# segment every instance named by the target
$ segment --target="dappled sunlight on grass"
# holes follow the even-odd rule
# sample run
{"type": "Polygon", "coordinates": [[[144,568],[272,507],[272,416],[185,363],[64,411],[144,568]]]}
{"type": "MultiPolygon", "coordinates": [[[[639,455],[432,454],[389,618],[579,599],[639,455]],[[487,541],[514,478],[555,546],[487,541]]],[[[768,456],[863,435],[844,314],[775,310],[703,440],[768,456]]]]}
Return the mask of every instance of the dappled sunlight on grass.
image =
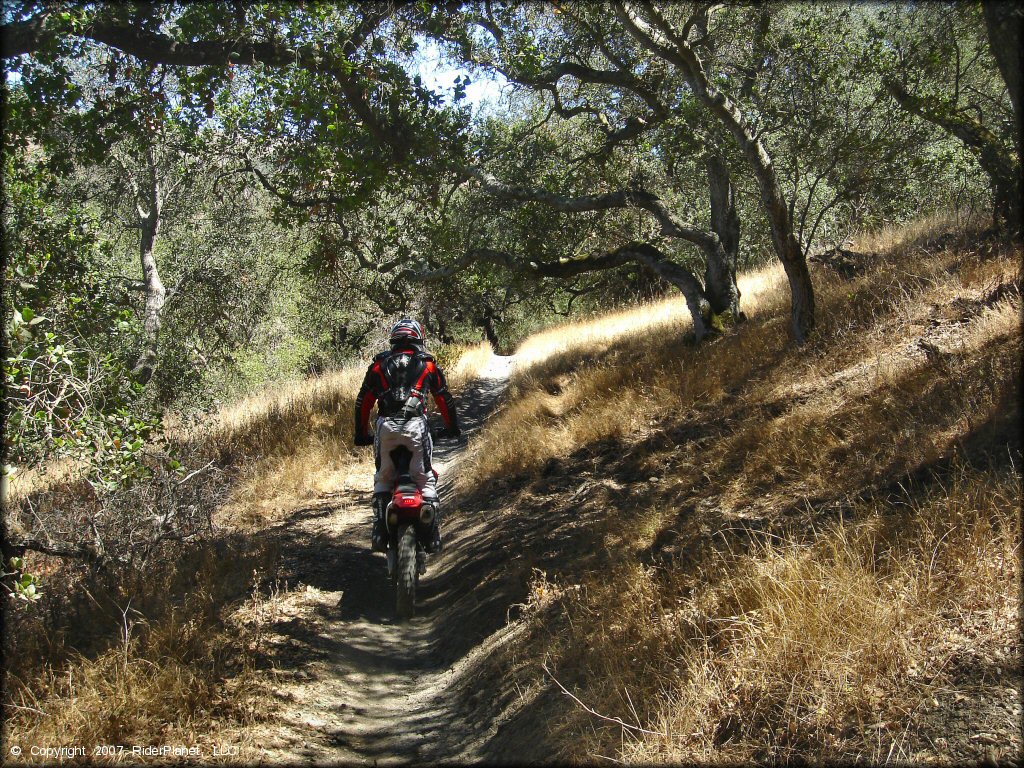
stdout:
{"type": "MultiPolygon", "coordinates": [[[[709,762],[941,757],[930,740],[941,732],[945,708],[974,695],[968,677],[976,659],[995,666],[1019,662],[1020,494],[1019,452],[1021,312],[1019,250],[965,233],[947,237],[938,218],[863,239],[883,245],[851,279],[817,268],[818,331],[810,343],[798,348],[787,339],[788,291],[783,271],[774,265],[740,280],[748,322],[695,348],[660,312],[640,311],[553,329],[530,340],[507,406],[474,442],[464,479],[466,489],[496,481],[529,508],[578,509],[566,488],[587,488],[572,476],[585,465],[618,493],[619,502],[599,507],[610,566],[579,571],[570,560],[545,576],[545,592],[526,609],[533,635],[517,656],[536,659],[534,685],[557,676],[589,710],[567,703],[554,727],[567,760],[588,760],[597,755],[630,762],[709,762]]],[[[1009,693],[1006,678],[991,683],[994,697],[1009,693]]],[[[948,734],[969,755],[969,734],[948,734]]]]}
{"type": "Polygon", "coordinates": [[[594,354],[610,343],[626,336],[655,331],[659,328],[669,328],[675,331],[690,325],[690,317],[683,298],[672,298],[619,311],[591,319],[568,323],[543,330],[525,340],[515,352],[517,365],[520,369],[528,369],[569,350],[594,354]]]}
{"type": "Polygon", "coordinates": [[[605,579],[585,579],[583,589],[566,592],[560,607],[573,621],[542,641],[564,679],[586,674],[583,696],[590,706],[651,731],[639,734],[576,716],[560,726],[572,756],[602,754],[633,762],[744,762],[752,760],[832,760],[858,752],[871,761],[884,760],[893,748],[908,755],[910,738],[904,730],[905,708],[958,693],[951,671],[964,654],[1012,662],[1003,649],[1015,635],[1020,569],[1016,479],[1012,473],[991,475],[960,467],[947,487],[924,494],[865,504],[853,511],[854,523],[832,523],[811,539],[763,537],[745,551],[714,550],[694,569],[655,570],[623,564],[605,579]]]}

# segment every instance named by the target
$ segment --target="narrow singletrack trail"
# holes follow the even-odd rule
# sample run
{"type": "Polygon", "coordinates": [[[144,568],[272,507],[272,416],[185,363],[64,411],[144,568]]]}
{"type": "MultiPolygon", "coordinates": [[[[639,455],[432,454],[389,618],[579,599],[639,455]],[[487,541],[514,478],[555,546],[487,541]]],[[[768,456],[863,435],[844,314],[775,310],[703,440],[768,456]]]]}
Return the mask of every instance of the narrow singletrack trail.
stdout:
{"type": "MultiPolygon", "coordinates": [[[[494,760],[494,735],[511,703],[508,695],[488,698],[479,717],[467,716],[481,700],[480,664],[512,633],[505,619],[508,603],[495,596],[492,606],[480,586],[495,563],[485,521],[453,507],[451,484],[466,446],[465,438],[456,443],[441,441],[435,446],[434,463],[440,474],[445,551],[429,559],[427,573],[421,577],[416,617],[404,625],[395,622],[393,589],[385,575],[384,555],[369,552],[371,476],[353,478],[350,486],[293,513],[272,532],[280,547],[282,577],[290,586],[274,600],[264,652],[277,674],[274,694],[281,704],[280,711],[253,733],[267,762],[318,763],[347,762],[381,764],[418,762],[494,760]]],[[[464,435],[475,433],[492,413],[504,392],[512,366],[511,357],[496,357],[487,371],[460,394],[458,405],[464,435]]]]}

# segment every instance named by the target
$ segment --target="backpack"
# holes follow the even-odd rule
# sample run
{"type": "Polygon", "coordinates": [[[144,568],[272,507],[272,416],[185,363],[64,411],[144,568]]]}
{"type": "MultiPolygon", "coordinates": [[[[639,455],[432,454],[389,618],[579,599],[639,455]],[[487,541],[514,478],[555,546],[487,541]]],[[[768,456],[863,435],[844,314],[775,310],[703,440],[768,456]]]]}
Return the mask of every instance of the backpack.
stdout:
{"type": "Polygon", "coordinates": [[[425,374],[427,365],[433,358],[425,352],[393,352],[389,351],[377,356],[382,379],[382,390],[378,395],[378,410],[380,415],[387,417],[399,417],[405,420],[424,415],[427,395],[422,390],[426,378],[425,374]]]}

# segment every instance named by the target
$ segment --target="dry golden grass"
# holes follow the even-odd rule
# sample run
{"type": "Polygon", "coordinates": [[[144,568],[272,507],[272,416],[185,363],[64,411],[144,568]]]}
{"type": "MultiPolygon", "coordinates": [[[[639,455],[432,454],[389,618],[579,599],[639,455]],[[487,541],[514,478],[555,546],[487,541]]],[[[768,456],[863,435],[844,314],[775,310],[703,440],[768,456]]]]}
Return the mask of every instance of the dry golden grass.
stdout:
{"type": "Polygon", "coordinates": [[[908,246],[932,239],[937,236],[952,237],[963,241],[974,237],[976,233],[988,225],[981,212],[937,211],[929,214],[922,215],[911,221],[885,225],[877,229],[864,231],[854,237],[848,247],[853,251],[863,253],[897,252],[908,246]]]}
{"type": "MultiPolygon", "coordinates": [[[[726,343],[693,349],[682,340],[691,322],[683,299],[672,298],[584,321],[556,326],[527,339],[516,353],[508,401],[499,420],[468,447],[471,459],[458,480],[468,489],[498,474],[534,470],[550,458],[567,454],[572,448],[608,437],[620,437],[637,432],[669,403],[694,403],[721,391],[720,382],[707,373],[709,354],[736,360],[734,378],[741,378],[756,360],[750,347],[765,344],[765,337],[731,336],[726,343]]],[[[740,276],[744,310],[750,318],[772,318],[784,304],[785,277],[780,267],[773,265],[740,276]]],[[[782,329],[774,322],[768,334],[778,335],[782,329]]]]}
{"type": "Polygon", "coordinates": [[[441,348],[436,355],[436,360],[445,372],[451,390],[455,392],[461,391],[467,384],[483,376],[494,359],[495,355],[489,343],[484,341],[474,345],[447,345],[441,348]]]}
{"type": "MultiPolygon", "coordinates": [[[[355,399],[366,368],[354,367],[331,372],[313,380],[302,381],[244,400],[223,411],[192,440],[206,452],[230,452],[241,476],[218,518],[233,525],[258,526],[281,517],[304,502],[349,488],[366,489],[373,470],[373,451],[352,446],[355,399]]],[[[437,361],[446,371],[450,388],[456,392],[482,374],[494,356],[487,342],[474,345],[451,345],[442,349],[437,361]]]]}
{"type": "Polygon", "coordinates": [[[174,423],[167,423],[166,430],[168,439],[175,443],[192,445],[201,452],[237,457],[280,455],[291,453],[296,445],[306,440],[308,436],[329,434],[351,428],[354,402],[365,369],[351,367],[327,372],[320,376],[281,385],[269,391],[254,394],[224,408],[200,425],[190,428],[174,423]]]}
{"type": "Polygon", "coordinates": [[[1006,651],[1017,640],[1020,568],[1019,485],[1015,473],[994,474],[959,468],[948,487],[924,496],[862,505],[849,511],[857,523],[837,523],[807,540],[765,538],[743,554],[717,550],[697,569],[665,572],[625,565],[603,579],[587,579],[582,590],[566,591],[560,608],[573,619],[547,640],[549,661],[565,679],[583,675],[582,698],[589,705],[635,726],[625,729],[572,717],[562,725],[569,756],[582,759],[599,755],[640,763],[777,761],[800,758],[814,761],[922,759],[909,751],[909,714],[934,700],[953,701],[952,669],[963,660],[992,667],[1015,662],[1006,651]]]}
{"type": "MultiPolygon", "coordinates": [[[[557,327],[529,339],[517,356],[510,401],[497,421],[470,446],[472,460],[460,479],[470,488],[501,474],[535,471],[550,458],[565,456],[577,447],[605,438],[643,439],[654,425],[713,415],[723,400],[736,395],[758,416],[727,446],[718,446],[722,465],[758,461],[796,479],[817,477],[826,486],[833,479],[821,460],[849,461],[843,450],[868,428],[879,439],[890,435],[892,422],[914,425],[909,412],[926,406],[907,396],[902,412],[891,411],[884,384],[916,390],[916,396],[952,398],[983,420],[994,405],[986,373],[951,375],[982,347],[1002,350],[993,364],[1003,376],[1013,364],[1015,337],[1019,335],[1020,298],[1009,297],[962,320],[955,316],[958,304],[978,303],[996,286],[1016,279],[1018,264],[1011,253],[979,263],[975,254],[945,250],[929,254],[894,252],[869,274],[849,282],[823,272],[818,275],[819,333],[811,346],[796,349],[786,338],[788,303],[784,274],[775,265],[740,278],[744,309],[751,320],[735,331],[696,348],[682,340],[688,320],[682,302],[675,299],[589,322],[557,327]],[[951,308],[946,316],[934,314],[936,304],[951,308]],[[759,410],[782,411],[764,419],[759,410]],[[932,381],[936,369],[943,374],[941,383],[932,381]],[[842,413],[846,427],[834,421],[842,413]]],[[[948,399],[934,401],[937,419],[956,419],[957,412],[948,399]]],[[[910,447],[911,440],[897,439],[892,455],[910,447]]],[[[877,456],[868,466],[882,468],[877,456]]],[[[915,240],[927,235],[926,229],[916,232],[915,240]]]]}
{"type": "MultiPolygon", "coordinates": [[[[8,653],[5,665],[4,744],[23,748],[19,762],[52,764],[61,760],[32,752],[32,747],[79,745],[87,749],[87,760],[103,763],[168,762],[168,756],[132,754],[131,746],[181,745],[198,748],[205,759],[211,758],[213,744],[228,744],[241,750],[236,759],[259,754],[257,747],[236,734],[229,741],[219,740],[223,732],[240,733],[239,726],[252,721],[257,711],[254,703],[260,689],[249,654],[260,628],[245,624],[229,609],[255,587],[254,577],[270,568],[275,554],[266,548],[221,546],[211,542],[190,548],[176,561],[159,563],[142,572],[108,577],[98,582],[69,583],[67,596],[51,595],[56,602],[48,609],[63,614],[55,628],[39,608],[8,616],[8,653]],[[100,745],[125,745],[126,749],[95,755],[93,750],[100,745]]],[[[55,590],[58,582],[47,580],[46,589],[55,590]]]]}
{"type": "MultiPolygon", "coordinates": [[[[133,755],[131,750],[96,756],[91,755],[93,745],[179,745],[200,747],[203,761],[211,761],[213,744],[240,749],[237,754],[226,753],[220,761],[242,763],[260,758],[259,746],[246,740],[246,726],[266,707],[265,694],[250,669],[253,649],[259,644],[264,599],[253,591],[251,607],[238,608],[255,575],[272,569],[273,551],[241,552],[225,542],[209,541],[181,557],[99,585],[52,571],[44,587],[57,602],[50,612],[66,613],[56,635],[44,616],[25,612],[8,620],[4,744],[23,746],[22,762],[51,763],[56,759],[30,755],[31,745],[87,745],[93,762],[168,762],[166,755],[133,755]],[[85,651],[66,648],[64,636],[85,651]],[[64,577],[68,598],[58,597],[64,577]]],[[[214,457],[233,464],[237,476],[227,503],[218,511],[217,522],[230,528],[262,528],[308,499],[348,486],[364,489],[373,470],[371,450],[358,451],[351,444],[354,402],[365,368],[340,370],[252,396],[226,408],[198,428],[169,423],[168,439],[193,452],[193,459],[214,457]]],[[[447,350],[452,388],[462,387],[486,368],[492,356],[487,344],[447,350]]],[[[74,467],[63,467],[61,472],[38,479],[34,487],[74,479],[74,467]]]]}
{"type": "Polygon", "coordinates": [[[354,403],[365,369],[352,367],[328,372],[316,378],[302,380],[251,396],[223,409],[207,423],[188,430],[171,424],[167,431],[171,441],[192,446],[199,455],[218,457],[219,461],[233,465],[237,478],[228,501],[217,514],[217,522],[233,526],[258,527],[281,516],[306,500],[336,490],[339,474],[372,460],[353,446],[354,403]]]}
{"type": "MultiPolygon", "coordinates": [[[[167,656],[157,656],[132,640],[93,659],[77,658],[58,672],[49,669],[36,683],[47,691],[40,700],[24,687],[12,694],[22,703],[5,727],[5,745],[23,745],[26,764],[61,762],[30,754],[32,745],[87,745],[89,762],[108,763],[169,762],[167,755],[133,755],[132,746],[144,747],[170,745],[197,748],[205,761],[211,757],[217,729],[227,721],[235,724],[253,719],[254,708],[246,699],[254,694],[246,690],[244,674],[234,678],[230,693],[222,688],[216,672],[208,666],[167,656]],[[112,754],[92,754],[99,745],[120,745],[124,748],[112,754]]],[[[226,744],[252,759],[260,753],[254,744],[243,744],[233,739],[226,744]]],[[[205,647],[229,644],[223,638],[202,638],[205,647]]],[[[176,645],[190,640],[186,637],[174,637],[176,645]]]]}
{"type": "MultiPolygon", "coordinates": [[[[472,444],[472,464],[462,478],[468,488],[517,472],[535,507],[546,482],[539,471],[549,459],[569,459],[552,479],[588,460],[620,488],[640,487],[642,502],[603,510],[611,571],[564,564],[565,590],[546,581],[534,590],[531,654],[597,712],[632,724],[626,728],[577,709],[558,726],[564,757],[584,761],[598,756],[635,762],[942,759],[942,750],[926,742],[942,731],[966,669],[980,659],[992,667],[1019,661],[1020,495],[1019,453],[1008,458],[1007,433],[1019,428],[1021,317],[1019,249],[946,233],[949,221],[937,219],[859,239],[857,249],[873,250],[863,274],[848,281],[822,269],[816,273],[819,327],[813,342],[799,349],[787,340],[788,302],[781,272],[772,268],[742,282],[748,323],[697,348],[683,343],[683,308],[675,321],[664,311],[672,302],[597,322],[562,327],[529,340],[510,403],[472,444]],[[642,566],[635,557],[676,528],[682,559],[667,569],[642,566]],[[880,493],[920,474],[908,494],[880,493]],[[823,524],[839,508],[849,523],[823,524]],[[985,470],[985,454],[1003,460],[985,470]]],[[[950,742],[969,743],[970,733],[949,733],[950,742]]]]}
{"type": "Polygon", "coordinates": [[[6,502],[15,504],[34,494],[53,486],[72,483],[79,479],[82,473],[83,467],[82,463],[65,459],[50,462],[40,467],[16,471],[7,484],[6,502]]]}

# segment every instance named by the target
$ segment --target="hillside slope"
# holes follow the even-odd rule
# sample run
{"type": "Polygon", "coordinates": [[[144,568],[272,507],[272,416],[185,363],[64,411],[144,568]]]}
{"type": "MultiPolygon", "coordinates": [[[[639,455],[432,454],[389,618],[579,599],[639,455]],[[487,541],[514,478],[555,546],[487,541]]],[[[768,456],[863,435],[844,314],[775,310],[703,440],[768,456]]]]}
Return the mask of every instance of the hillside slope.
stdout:
{"type": "MultiPolygon", "coordinates": [[[[469,444],[438,446],[444,481],[446,550],[431,561],[414,621],[397,626],[381,557],[367,548],[372,463],[347,444],[356,373],[346,372],[234,409],[193,442],[235,473],[215,519],[218,539],[184,553],[147,587],[118,588],[140,614],[90,619],[97,629],[124,618],[124,642],[69,658],[52,656],[40,681],[16,681],[19,708],[4,726],[6,742],[182,743],[247,762],[567,762],[911,761],[915,762],[1020,761],[1021,274],[1019,250],[933,221],[860,240],[855,264],[816,266],[820,328],[812,344],[797,348],[787,339],[785,277],[773,266],[740,280],[747,322],[695,347],[688,336],[685,305],[674,299],[548,329],[525,341],[510,361],[476,349],[452,366],[469,444]]],[[[32,623],[20,623],[19,648],[30,648],[32,623]]]]}
{"type": "Polygon", "coordinates": [[[547,723],[544,757],[589,761],[599,757],[642,762],[781,760],[1020,760],[1020,427],[1021,323],[1019,249],[923,226],[863,239],[853,277],[818,268],[820,329],[813,344],[797,349],[786,340],[780,272],[748,276],[741,288],[750,322],[695,350],[661,308],[553,330],[523,345],[536,361],[513,378],[508,406],[477,441],[463,487],[483,489],[465,502],[515,520],[516,557],[535,574],[523,620],[528,628],[505,672],[538,698],[521,727],[509,724],[509,738],[533,738],[537,722],[547,723]]]}
{"type": "MultiPolygon", "coordinates": [[[[282,600],[283,622],[335,672],[284,686],[285,710],[309,715],[276,758],[299,754],[311,759],[532,761],[613,759],[645,762],[768,760],[1008,760],[1020,755],[1019,717],[1020,287],[1019,254],[1001,245],[923,228],[866,240],[853,278],[819,269],[821,329],[813,345],[795,349],[784,336],[784,280],[776,268],[746,276],[741,286],[749,322],[696,349],[686,341],[685,308],[675,300],[545,331],[520,346],[506,401],[471,439],[448,494],[450,547],[431,572],[420,619],[389,641],[388,596],[364,582],[338,596],[339,571],[328,590],[282,600]],[[287,613],[295,601],[316,606],[316,617],[287,613]],[[364,607],[347,617],[345,603],[364,607]]],[[[374,562],[362,548],[360,526],[352,553],[323,560],[373,577],[374,562]]],[[[276,666],[306,669],[286,654],[276,666]]]]}

